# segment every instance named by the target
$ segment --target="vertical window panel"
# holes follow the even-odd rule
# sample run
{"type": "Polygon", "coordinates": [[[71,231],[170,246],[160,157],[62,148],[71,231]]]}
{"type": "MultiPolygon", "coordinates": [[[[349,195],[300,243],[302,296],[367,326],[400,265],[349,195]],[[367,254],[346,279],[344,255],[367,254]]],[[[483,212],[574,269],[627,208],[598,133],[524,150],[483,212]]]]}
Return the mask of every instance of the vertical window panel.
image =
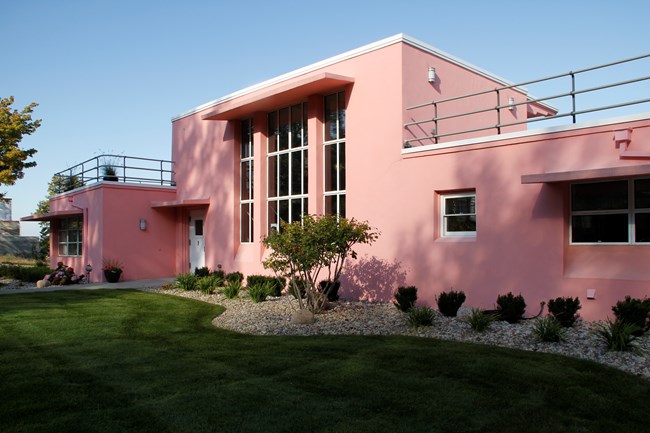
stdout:
{"type": "Polygon", "coordinates": [[[279,163],[278,167],[279,173],[279,189],[278,196],[285,196],[289,195],[289,182],[290,178],[289,163],[289,153],[284,153],[279,155],[279,163]]]}
{"type": "Polygon", "coordinates": [[[302,104],[291,106],[291,148],[302,147],[302,133],[303,129],[302,120],[303,119],[302,112],[302,104]]]}
{"type": "Polygon", "coordinates": [[[280,200],[278,204],[278,212],[279,220],[282,221],[287,222],[291,222],[290,218],[289,209],[289,200],[280,200]]]}
{"type": "Polygon", "coordinates": [[[245,243],[252,242],[253,226],[253,217],[251,209],[253,204],[254,178],[253,139],[253,123],[252,119],[245,119],[241,121],[240,166],[240,242],[245,243]]]}
{"type": "Polygon", "coordinates": [[[290,194],[293,195],[300,195],[302,192],[302,165],[302,152],[292,152],[290,158],[291,183],[290,194]]]}
{"type": "Polygon", "coordinates": [[[345,96],[344,92],[340,92],[338,95],[338,138],[341,139],[345,138],[345,132],[346,128],[345,123],[345,96]]]}
{"type": "Polygon", "coordinates": [[[269,201],[268,206],[268,214],[267,218],[269,226],[268,233],[271,233],[273,229],[279,230],[278,210],[277,207],[278,201],[269,201]]]}
{"type": "Polygon", "coordinates": [[[335,145],[326,145],[325,148],[325,168],[324,173],[325,177],[324,186],[324,191],[329,192],[337,190],[337,174],[336,170],[337,162],[337,153],[335,145]]]}
{"type": "Polygon", "coordinates": [[[641,243],[650,243],[650,213],[637,213],[635,216],[635,238],[636,242],[641,243]]]}
{"type": "Polygon", "coordinates": [[[324,206],[326,214],[335,214],[345,216],[345,194],[346,182],[345,159],[345,92],[324,96],[324,143],[323,147],[324,155],[324,206]]]}
{"type": "Polygon", "coordinates": [[[329,141],[334,140],[338,138],[337,127],[337,120],[338,116],[337,107],[337,94],[325,96],[325,110],[324,114],[325,120],[325,135],[324,140],[329,141]]]}
{"type": "Polygon", "coordinates": [[[278,196],[278,178],[277,180],[278,172],[278,157],[275,155],[268,157],[268,197],[272,198],[278,196]]]}
{"type": "Polygon", "coordinates": [[[634,191],[635,209],[650,209],[650,179],[638,179],[634,181],[634,191]]]}
{"type": "Polygon", "coordinates": [[[279,133],[277,121],[278,122],[276,111],[269,114],[268,119],[268,153],[277,152],[277,142],[279,133]]]}
{"type": "Polygon", "coordinates": [[[346,165],[345,156],[345,142],[339,143],[339,152],[338,156],[339,160],[338,162],[338,166],[339,190],[346,190],[346,178],[345,163],[346,165]]]}
{"type": "Polygon", "coordinates": [[[290,109],[286,108],[279,111],[279,124],[278,131],[279,129],[278,144],[278,150],[284,150],[288,149],[289,145],[289,132],[290,128],[289,121],[289,110],[290,109]]]}
{"type": "Polygon", "coordinates": [[[240,166],[241,174],[240,197],[242,200],[246,200],[250,199],[250,161],[243,161],[240,166]]]}

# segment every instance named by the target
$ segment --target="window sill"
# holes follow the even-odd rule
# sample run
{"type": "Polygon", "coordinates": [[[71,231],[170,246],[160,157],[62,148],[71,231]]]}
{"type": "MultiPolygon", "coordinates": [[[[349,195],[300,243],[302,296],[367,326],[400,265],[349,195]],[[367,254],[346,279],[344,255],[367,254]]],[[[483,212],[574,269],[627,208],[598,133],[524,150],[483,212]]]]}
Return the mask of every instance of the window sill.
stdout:
{"type": "Polygon", "coordinates": [[[435,242],[446,243],[458,243],[475,242],[476,240],[476,236],[447,236],[445,237],[441,237],[435,240],[435,242]]]}

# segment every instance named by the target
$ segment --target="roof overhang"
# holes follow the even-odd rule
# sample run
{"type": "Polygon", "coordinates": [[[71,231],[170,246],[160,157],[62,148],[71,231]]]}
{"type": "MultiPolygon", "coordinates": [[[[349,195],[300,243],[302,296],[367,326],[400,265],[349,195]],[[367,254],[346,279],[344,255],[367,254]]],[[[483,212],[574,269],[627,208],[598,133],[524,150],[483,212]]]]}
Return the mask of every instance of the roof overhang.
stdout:
{"type": "Polygon", "coordinates": [[[546,183],[551,183],[612,178],[642,176],[650,175],[650,164],[643,165],[633,165],[592,169],[579,170],[522,175],[521,180],[521,184],[546,183]]]}
{"type": "Polygon", "coordinates": [[[165,201],[154,201],[150,203],[152,208],[175,208],[194,207],[209,206],[210,202],[210,198],[202,198],[200,199],[188,199],[165,201]]]}
{"type": "Polygon", "coordinates": [[[35,221],[49,221],[69,216],[78,215],[82,215],[83,211],[80,209],[74,209],[70,210],[66,210],[54,211],[41,214],[35,214],[25,217],[21,217],[20,221],[30,222],[35,221]]]}
{"type": "Polygon", "coordinates": [[[354,83],[354,78],[330,73],[319,73],[280,84],[239,98],[216,108],[200,117],[204,120],[230,120],[239,119],[259,111],[270,111],[304,98],[314,94],[322,94],[339,89],[343,86],[354,83]]]}

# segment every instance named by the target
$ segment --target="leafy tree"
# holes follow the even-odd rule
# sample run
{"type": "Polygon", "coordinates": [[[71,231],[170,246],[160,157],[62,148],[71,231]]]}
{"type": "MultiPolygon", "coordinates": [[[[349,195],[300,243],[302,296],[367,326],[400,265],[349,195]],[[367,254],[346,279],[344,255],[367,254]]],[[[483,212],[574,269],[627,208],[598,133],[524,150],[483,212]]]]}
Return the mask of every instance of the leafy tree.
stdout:
{"type": "MultiPolygon", "coordinates": [[[[326,302],[326,294],[320,292],[317,287],[321,274],[327,273],[328,279],[334,282],[338,281],[345,262],[348,257],[356,259],[358,254],[352,248],[358,244],[372,244],[380,235],[365,222],[334,216],[320,216],[304,215],[302,222],[282,223],[280,231],[273,232],[263,240],[263,245],[273,250],[263,263],[265,268],[273,270],[278,276],[286,277],[294,285],[299,281],[304,281],[306,288],[306,305],[298,295],[300,308],[318,312],[326,302]]],[[[300,293],[300,288],[293,287],[295,293],[300,293]]]]}
{"type": "MultiPolygon", "coordinates": [[[[31,114],[33,110],[38,104],[34,103],[30,104],[21,111],[13,110],[14,96],[7,98],[0,98],[0,184],[5,185],[11,185],[15,184],[16,180],[23,178],[25,169],[36,166],[36,162],[32,161],[26,162],[28,158],[32,157],[37,151],[34,149],[21,149],[19,145],[24,135],[31,135],[41,125],[41,120],[32,120],[31,114]]],[[[1,199],[4,194],[0,194],[1,199]]]]}
{"type": "MultiPolygon", "coordinates": [[[[48,185],[48,195],[46,199],[40,201],[37,205],[35,213],[39,215],[47,213],[50,211],[50,198],[58,192],[61,186],[61,177],[54,176],[48,185]]],[[[43,221],[39,223],[40,227],[39,238],[39,254],[41,258],[48,257],[50,252],[50,221],[43,221]]]]}

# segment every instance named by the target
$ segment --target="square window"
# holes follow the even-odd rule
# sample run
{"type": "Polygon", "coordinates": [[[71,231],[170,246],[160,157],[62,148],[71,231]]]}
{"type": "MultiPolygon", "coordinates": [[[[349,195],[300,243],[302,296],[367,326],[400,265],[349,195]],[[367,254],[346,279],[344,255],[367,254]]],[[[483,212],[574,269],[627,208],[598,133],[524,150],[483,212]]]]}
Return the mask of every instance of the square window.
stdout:
{"type": "Polygon", "coordinates": [[[476,197],[476,192],[471,192],[467,193],[447,194],[441,195],[441,225],[442,223],[441,233],[443,237],[464,236],[476,236],[477,226],[476,197]]]}

